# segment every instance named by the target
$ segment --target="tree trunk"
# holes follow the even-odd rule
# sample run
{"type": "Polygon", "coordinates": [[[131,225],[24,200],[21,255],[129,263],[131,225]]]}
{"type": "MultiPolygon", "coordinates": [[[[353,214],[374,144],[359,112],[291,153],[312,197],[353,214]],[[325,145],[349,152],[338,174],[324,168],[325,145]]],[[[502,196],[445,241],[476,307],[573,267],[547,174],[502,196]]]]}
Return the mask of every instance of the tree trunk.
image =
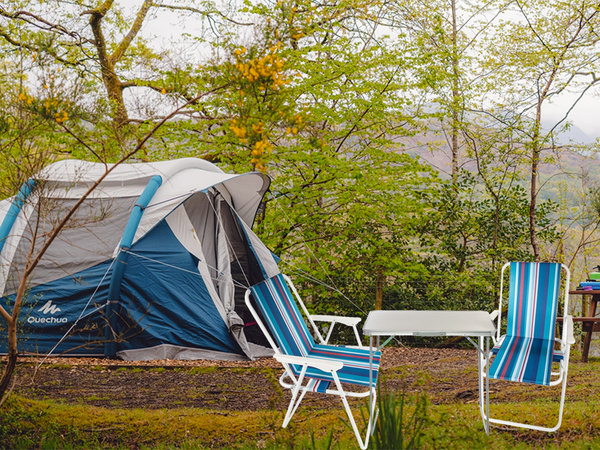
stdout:
{"type": "Polygon", "coordinates": [[[90,24],[94,37],[94,45],[96,48],[101,69],[102,80],[107,91],[107,95],[111,103],[111,107],[113,110],[113,116],[115,123],[119,126],[125,125],[128,121],[128,114],[124,103],[123,94],[123,86],[115,71],[114,62],[108,53],[102,29],[101,23],[108,7],[98,9],[91,12],[90,24]]]}
{"type": "Polygon", "coordinates": [[[0,405],[3,402],[5,395],[8,390],[13,377],[16,366],[18,354],[17,341],[17,320],[12,320],[7,322],[8,338],[8,353],[6,357],[6,362],[3,368],[1,377],[0,378],[0,405]]]}
{"type": "Polygon", "coordinates": [[[455,187],[458,181],[458,169],[459,147],[458,137],[459,129],[459,102],[460,104],[458,54],[456,4],[456,0],[451,0],[452,18],[452,68],[452,116],[452,131],[451,154],[452,152],[451,169],[452,182],[455,187]]]}
{"type": "Polygon", "coordinates": [[[539,243],[537,238],[536,219],[537,193],[538,175],[541,153],[542,145],[540,141],[540,136],[542,113],[542,106],[548,91],[551,85],[551,81],[549,81],[539,98],[536,110],[536,118],[532,140],[531,178],[530,193],[529,222],[529,227],[531,243],[534,256],[536,262],[540,260],[540,254],[539,243]]]}
{"type": "Polygon", "coordinates": [[[375,301],[375,310],[381,310],[382,308],[383,289],[385,278],[383,274],[383,269],[378,267],[377,272],[376,290],[375,301]]]}
{"type": "Polygon", "coordinates": [[[531,243],[535,259],[535,261],[539,261],[540,257],[539,243],[538,243],[536,227],[536,215],[537,193],[537,179],[539,164],[539,159],[540,155],[539,148],[537,148],[537,143],[534,143],[535,147],[532,153],[531,178],[530,200],[529,217],[529,227],[531,243]]]}

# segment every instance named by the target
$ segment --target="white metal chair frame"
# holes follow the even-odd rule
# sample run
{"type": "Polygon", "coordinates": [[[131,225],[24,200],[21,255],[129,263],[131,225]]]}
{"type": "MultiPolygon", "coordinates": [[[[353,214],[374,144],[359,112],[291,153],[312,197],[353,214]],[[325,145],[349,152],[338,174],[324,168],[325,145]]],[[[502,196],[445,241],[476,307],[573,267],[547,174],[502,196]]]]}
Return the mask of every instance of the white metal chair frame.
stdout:
{"type": "MultiPolygon", "coordinates": [[[[573,319],[572,315],[567,314],[568,310],[569,300],[570,271],[566,265],[560,264],[567,274],[564,286],[564,318],[561,338],[555,338],[555,342],[560,345],[560,351],[564,354],[563,358],[559,363],[559,367],[557,372],[552,371],[551,375],[556,378],[550,381],[549,386],[556,386],[562,383],[561,397],[557,424],[552,427],[546,427],[505,420],[489,418],[490,423],[530,429],[548,432],[553,432],[559,429],[562,423],[562,419],[566,392],[570,346],[575,343],[573,332],[573,319]]],[[[504,276],[505,270],[510,266],[510,262],[502,266],[498,310],[493,311],[490,315],[493,321],[497,319],[496,336],[493,343],[497,346],[502,343],[506,335],[501,335],[502,307],[503,298],[504,276]]],[[[490,352],[483,363],[491,363],[492,354],[490,352]]]]}
{"type": "MultiPolygon", "coordinates": [[[[344,366],[343,361],[334,361],[310,357],[302,357],[284,354],[272,338],[261,318],[251,303],[251,292],[249,288],[245,294],[245,303],[274,351],[274,358],[283,365],[284,371],[279,380],[280,385],[284,388],[291,390],[292,396],[282,424],[283,429],[287,426],[307,392],[314,392],[317,383],[316,379],[310,379],[304,384],[306,370],[311,367],[330,373],[334,381],[336,389],[326,389],[324,393],[328,395],[334,395],[340,397],[359,445],[362,450],[367,448],[370,437],[373,433],[373,426],[377,419],[376,398],[376,389],[374,385],[363,392],[345,391],[336,372],[344,366]],[[372,399],[365,439],[362,438],[350,407],[347,398],[365,398],[372,395],[372,399]],[[295,376],[290,366],[291,364],[303,367],[299,376],[295,376]]],[[[303,302],[299,298],[297,292],[287,276],[283,275],[303,309],[304,313],[310,317],[303,302]]],[[[328,345],[321,335],[313,322],[309,319],[312,325],[316,330],[319,337],[324,345],[328,345]]],[[[335,321],[341,323],[341,319],[335,321]]]]}
{"type": "Polygon", "coordinates": [[[332,315],[311,315],[306,307],[295,286],[290,278],[286,275],[282,274],[306,317],[308,320],[320,344],[327,345],[332,334],[334,328],[337,323],[347,326],[352,327],[357,343],[357,347],[362,348],[368,348],[368,346],[363,346],[361,340],[357,327],[361,320],[361,318],[332,315]],[[326,337],[323,337],[321,332],[315,322],[328,322],[330,325],[326,337]]]}

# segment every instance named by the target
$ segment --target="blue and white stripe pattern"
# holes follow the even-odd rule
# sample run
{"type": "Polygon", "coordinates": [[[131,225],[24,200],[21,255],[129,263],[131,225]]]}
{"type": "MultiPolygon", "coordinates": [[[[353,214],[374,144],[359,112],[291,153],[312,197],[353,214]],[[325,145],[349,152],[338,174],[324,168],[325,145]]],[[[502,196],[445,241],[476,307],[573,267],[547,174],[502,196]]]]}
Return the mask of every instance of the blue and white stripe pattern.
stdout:
{"type": "MultiPolygon", "coordinates": [[[[337,373],[341,382],[365,386],[369,386],[369,350],[329,345],[319,345],[315,344],[289,288],[282,275],[280,274],[251,287],[252,294],[281,352],[288,355],[341,361],[345,364],[337,373]]],[[[317,380],[314,390],[322,392],[333,379],[330,373],[309,367],[306,372],[306,377],[317,380]]],[[[380,363],[381,354],[378,350],[373,356],[373,386],[376,382],[380,363]]],[[[302,366],[291,365],[295,375],[299,375],[302,366]]]]}
{"type": "Polygon", "coordinates": [[[545,385],[549,385],[553,358],[558,359],[554,354],[554,339],[557,313],[561,265],[557,263],[519,263],[513,262],[510,266],[510,281],[507,328],[507,333],[490,368],[490,378],[545,385]]]}

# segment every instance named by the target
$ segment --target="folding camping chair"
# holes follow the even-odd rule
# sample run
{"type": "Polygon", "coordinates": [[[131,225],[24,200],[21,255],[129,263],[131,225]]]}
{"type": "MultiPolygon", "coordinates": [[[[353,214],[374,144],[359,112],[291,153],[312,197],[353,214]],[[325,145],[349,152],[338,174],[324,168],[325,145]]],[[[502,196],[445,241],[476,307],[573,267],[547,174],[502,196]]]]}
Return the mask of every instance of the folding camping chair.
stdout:
{"type": "Polygon", "coordinates": [[[570,347],[574,343],[573,330],[573,318],[568,313],[568,294],[570,278],[570,271],[565,265],[554,263],[534,263],[512,262],[504,265],[501,272],[500,299],[497,317],[497,333],[496,342],[491,354],[495,355],[489,370],[489,379],[495,379],[549,386],[562,385],[558,422],[554,428],[489,418],[492,423],[552,432],[557,430],[561,424],[565,397],[570,347]],[[566,281],[564,288],[564,319],[561,339],[555,338],[560,283],[561,267],[566,271],[566,281]],[[506,335],[500,336],[502,313],[503,283],[505,270],[510,266],[510,277],[506,335]],[[552,372],[552,363],[558,364],[558,372],[552,372]]]}
{"type": "Polygon", "coordinates": [[[379,369],[381,353],[359,348],[316,344],[311,335],[283,275],[279,274],[247,289],[245,296],[245,302],[275,352],[274,357],[283,365],[285,370],[279,381],[281,386],[291,390],[292,396],[282,427],[286,427],[307,391],[340,396],[356,437],[362,450],[366,448],[372,431],[374,416],[376,392],[375,388],[379,369]],[[348,402],[347,397],[368,397],[372,398],[366,437],[362,439],[348,402]],[[368,388],[361,392],[345,391],[341,383],[368,388]],[[253,306],[253,301],[258,306],[259,314],[253,306]]]}
{"type": "Polygon", "coordinates": [[[357,347],[362,348],[369,348],[362,345],[361,339],[357,329],[357,324],[362,320],[357,317],[349,317],[333,315],[311,315],[305,305],[291,279],[286,274],[281,274],[287,283],[297,301],[309,322],[320,344],[328,344],[334,328],[337,323],[348,326],[352,328],[357,342],[357,347]],[[324,322],[329,323],[327,334],[324,338],[321,331],[317,326],[315,322],[324,322]]]}

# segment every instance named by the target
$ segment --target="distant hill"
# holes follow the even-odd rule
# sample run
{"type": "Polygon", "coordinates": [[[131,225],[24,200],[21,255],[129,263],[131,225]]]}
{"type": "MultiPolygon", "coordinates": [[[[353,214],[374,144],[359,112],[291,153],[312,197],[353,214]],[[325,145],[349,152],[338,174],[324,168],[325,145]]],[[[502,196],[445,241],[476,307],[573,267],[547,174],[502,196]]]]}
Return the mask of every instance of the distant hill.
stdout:
{"type": "MultiPolygon", "coordinates": [[[[570,143],[570,142],[578,144],[589,144],[595,141],[600,135],[593,136],[587,133],[580,128],[573,124],[568,130],[560,134],[559,133],[559,138],[562,143],[570,143]]],[[[550,123],[543,123],[543,129],[550,129],[554,124],[550,123]]],[[[598,131],[600,132],[600,127],[598,131]]]]}
{"type": "MultiPolygon", "coordinates": [[[[587,156],[578,151],[572,150],[563,150],[561,154],[561,160],[557,163],[545,163],[540,166],[540,174],[541,182],[545,183],[541,193],[542,198],[558,199],[559,193],[559,184],[564,181],[569,187],[568,191],[581,192],[582,186],[591,187],[600,185],[600,159],[594,155],[587,156]]],[[[399,143],[408,154],[419,157],[440,172],[443,177],[449,177],[451,172],[451,155],[450,148],[442,138],[432,134],[431,136],[419,136],[402,139],[399,143]]],[[[576,134],[581,138],[587,136],[590,142],[594,140],[580,130],[571,129],[568,137],[574,142],[576,134]]],[[[462,168],[472,171],[476,171],[476,165],[474,161],[463,158],[462,168]]]]}

